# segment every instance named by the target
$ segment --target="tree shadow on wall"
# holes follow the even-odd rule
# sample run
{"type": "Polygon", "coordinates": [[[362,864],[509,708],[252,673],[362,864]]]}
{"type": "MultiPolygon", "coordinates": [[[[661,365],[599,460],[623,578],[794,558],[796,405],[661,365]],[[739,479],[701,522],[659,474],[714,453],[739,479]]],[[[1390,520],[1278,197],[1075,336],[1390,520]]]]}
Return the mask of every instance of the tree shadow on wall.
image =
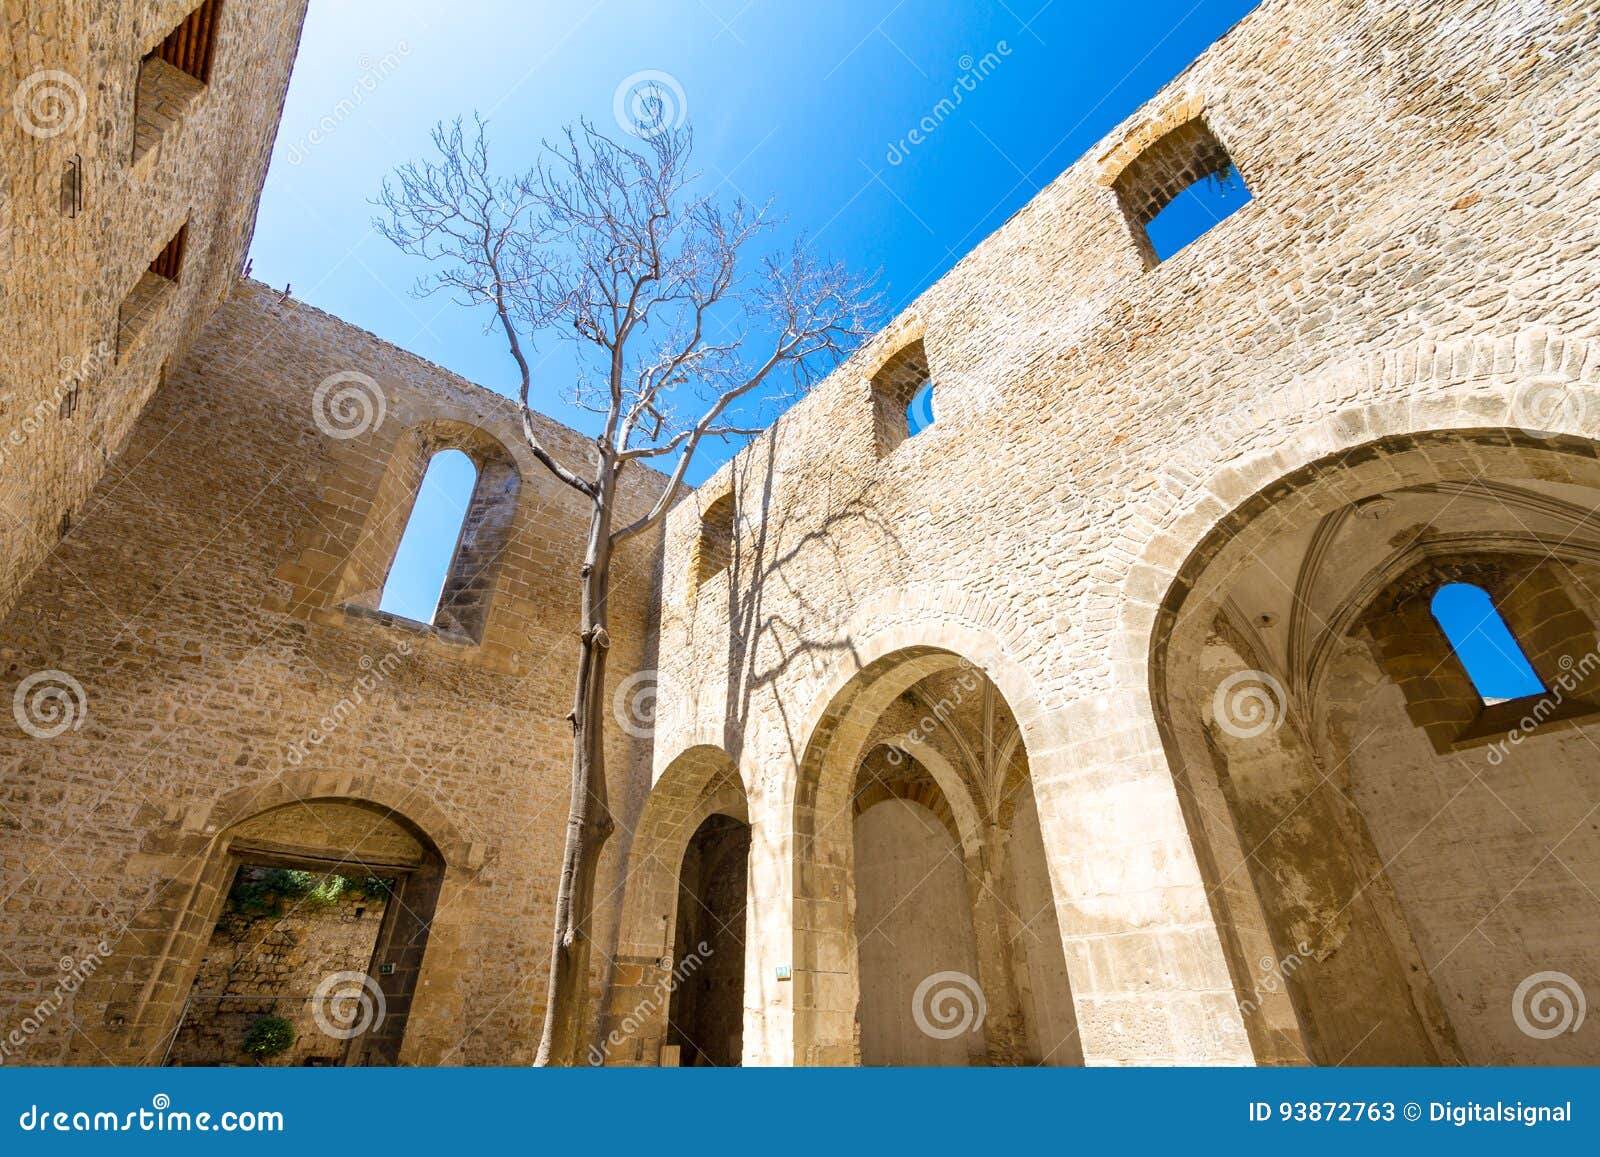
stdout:
{"type": "MultiPolygon", "coordinates": [[[[830,476],[824,461],[807,458],[779,467],[784,426],[782,422],[733,462],[732,485],[741,523],[754,518],[753,534],[736,527],[728,569],[728,613],[726,645],[724,746],[737,766],[741,762],[751,711],[762,692],[775,689],[795,672],[817,671],[845,656],[861,665],[860,656],[844,629],[859,602],[892,584],[908,563],[898,529],[873,500],[873,483],[858,476],[830,476]],[[848,539],[873,544],[866,552],[873,562],[869,569],[848,561],[841,544],[848,539]]],[[[798,766],[809,736],[798,733],[808,703],[793,703],[774,693],[772,700],[794,763],[798,766]]]]}

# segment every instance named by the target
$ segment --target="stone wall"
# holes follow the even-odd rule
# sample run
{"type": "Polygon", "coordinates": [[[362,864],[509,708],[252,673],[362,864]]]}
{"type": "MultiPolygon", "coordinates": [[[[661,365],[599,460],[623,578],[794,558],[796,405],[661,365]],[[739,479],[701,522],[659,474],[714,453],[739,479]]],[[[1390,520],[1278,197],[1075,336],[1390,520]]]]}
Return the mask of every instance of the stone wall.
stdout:
{"type": "MultiPolygon", "coordinates": [[[[415,1005],[409,1012],[401,1060],[431,1063],[525,1063],[538,1036],[567,801],[578,579],[586,509],[524,449],[516,404],[258,284],[242,283],[159,393],[89,503],[80,526],[30,580],[18,608],[0,626],[0,654],[8,695],[33,672],[82,689],[62,733],[39,739],[8,717],[0,742],[5,821],[0,941],[23,970],[6,972],[0,1022],[9,1025],[50,988],[56,961],[104,938],[115,950],[95,979],[26,1046],[29,1063],[150,1061],[190,984],[226,884],[228,847],[245,838],[285,856],[410,865],[423,847],[443,864],[415,1005]],[[366,536],[404,521],[411,497],[381,489],[422,428],[449,428],[500,448],[519,478],[504,545],[486,575],[488,615],[476,640],[373,611],[341,583],[366,536]],[[374,406],[361,429],[332,427],[321,382],[352,372],[374,406]],[[401,822],[414,835],[365,840],[357,808],[336,824],[304,811],[300,800],[349,801],[401,822]]],[[[628,543],[614,564],[612,683],[655,662],[648,641],[659,540],[648,534],[628,543]]],[[[604,872],[623,854],[647,777],[648,748],[616,728],[606,750],[621,825],[604,872]]],[[[623,513],[642,513],[664,481],[642,468],[623,480],[623,513]]],[[[586,457],[582,436],[539,418],[551,451],[575,466],[586,457]]],[[[599,936],[613,935],[614,875],[601,877],[599,936]]]]}
{"type": "Polygon", "coordinates": [[[200,0],[92,0],[42,4],[12,0],[4,5],[10,51],[4,91],[15,96],[0,119],[0,145],[6,158],[0,189],[0,384],[0,615],[10,610],[26,577],[85,514],[90,493],[113,458],[121,453],[141,410],[238,275],[254,227],[255,211],[305,11],[305,0],[222,4],[214,30],[209,79],[203,84],[156,59],[141,88],[141,62],[200,0]],[[155,279],[148,268],[181,228],[184,255],[175,280],[155,279]]]}
{"type": "MultiPolygon", "coordinates": [[[[1244,1029],[1234,933],[1219,926],[1222,898],[1240,879],[1215,876],[1193,838],[1181,766],[1169,760],[1152,692],[1152,657],[1183,561],[1244,502],[1293,471],[1345,454],[1370,492],[1394,481],[1381,440],[1408,431],[1494,429],[1592,437],[1596,409],[1597,235],[1592,211],[1597,13],[1577,5],[1266,3],[967,256],[864,349],[669,517],[663,573],[656,775],[697,744],[725,749],[741,769],[754,833],[746,1062],[848,1056],[848,1041],[806,1039],[806,1009],[852,999],[806,957],[835,883],[795,824],[813,789],[805,756],[838,721],[855,673],[910,647],[947,648],[984,668],[1023,726],[1087,1062],[1245,1061],[1263,1054],[1244,1029]],[[1238,167],[1254,199],[1187,248],[1150,269],[1117,196],[1116,179],[1140,149],[1198,114],[1238,167]],[[871,385],[880,368],[919,340],[938,389],[936,425],[880,455],[871,385]],[[737,532],[727,570],[703,584],[691,581],[702,508],[725,491],[735,494],[737,532]]],[[[1470,479],[1478,455],[1439,453],[1470,479]]]]}

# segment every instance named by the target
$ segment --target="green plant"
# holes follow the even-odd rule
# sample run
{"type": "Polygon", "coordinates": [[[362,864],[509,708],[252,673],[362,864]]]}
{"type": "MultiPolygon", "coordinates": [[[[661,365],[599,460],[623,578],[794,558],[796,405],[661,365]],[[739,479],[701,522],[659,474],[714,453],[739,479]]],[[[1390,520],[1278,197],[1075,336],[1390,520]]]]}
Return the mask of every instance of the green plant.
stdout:
{"type": "Polygon", "coordinates": [[[378,877],[353,878],[335,874],[322,874],[294,869],[273,868],[241,871],[229,893],[228,906],[231,911],[251,916],[280,916],[293,907],[314,910],[333,906],[343,895],[366,898],[376,903],[386,903],[392,892],[392,882],[378,877]]]}
{"type": "Polygon", "coordinates": [[[243,1052],[260,1061],[280,1054],[292,1047],[295,1037],[293,1025],[285,1018],[268,1014],[256,1020],[247,1032],[241,1047],[243,1052]]]}
{"type": "Polygon", "coordinates": [[[1213,171],[1209,176],[1209,180],[1214,191],[1221,194],[1227,194],[1237,191],[1241,183],[1240,176],[1236,167],[1230,163],[1224,168],[1213,171]]]}

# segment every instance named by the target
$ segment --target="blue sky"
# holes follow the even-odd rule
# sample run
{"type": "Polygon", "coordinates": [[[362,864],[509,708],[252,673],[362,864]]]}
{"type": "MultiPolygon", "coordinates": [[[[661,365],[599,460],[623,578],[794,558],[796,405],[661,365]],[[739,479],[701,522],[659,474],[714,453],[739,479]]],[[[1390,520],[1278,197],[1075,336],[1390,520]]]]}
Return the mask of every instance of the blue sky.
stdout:
{"type": "MultiPolygon", "coordinates": [[[[888,316],[895,314],[1252,8],[1245,0],[1151,1],[1134,9],[1029,0],[965,4],[822,0],[808,5],[742,0],[536,4],[473,0],[451,6],[407,0],[312,0],[251,248],[255,276],[492,389],[510,392],[515,373],[501,337],[483,332],[486,315],[408,292],[427,266],[397,251],[371,228],[372,198],[394,167],[429,153],[433,123],[478,111],[489,120],[497,160],[507,173],[526,168],[543,139],[580,116],[614,129],[614,98],[623,79],[648,69],[668,74],[678,87],[696,134],[697,167],[724,194],[773,201],[786,223],[773,242],[796,230],[861,273],[880,271],[888,316]],[[915,143],[911,131],[958,89],[961,104],[915,143]]],[[[542,346],[534,404],[559,419],[592,432],[594,419],[560,401],[570,374],[566,348],[542,346]]],[[[420,511],[416,538],[449,555],[460,515],[441,498],[420,511]]],[[[437,578],[425,566],[402,601],[420,619],[437,594],[437,578]]],[[[714,444],[704,448],[689,481],[703,480],[738,447],[714,444]]]]}
{"type": "MultiPolygon", "coordinates": [[[[1116,7],[1018,0],[991,4],[694,0],[684,3],[531,4],[476,0],[451,6],[407,0],[312,0],[251,250],[256,276],[491,388],[508,391],[514,374],[502,340],[483,333],[483,317],[437,299],[416,301],[407,291],[425,268],[370,230],[371,198],[394,167],[429,152],[428,133],[435,121],[478,110],[489,118],[497,153],[508,172],[526,166],[541,140],[582,115],[610,128],[617,85],[635,72],[660,69],[681,85],[702,172],[726,191],[766,200],[823,249],[861,271],[881,270],[890,314],[906,304],[1253,7],[1239,0],[1142,4],[1135,19],[1116,7]],[[909,131],[966,77],[979,73],[957,108],[917,145],[907,142],[909,131]]],[[[556,347],[537,405],[558,418],[584,428],[592,420],[558,401],[566,380],[556,347]]],[[[692,475],[702,479],[734,449],[717,445],[692,475]]]]}
{"type": "Polygon", "coordinates": [[[1514,699],[1541,693],[1545,688],[1485,590],[1472,584],[1450,583],[1439,588],[1432,600],[1432,611],[1479,693],[1487,701],[1514,699]]]}

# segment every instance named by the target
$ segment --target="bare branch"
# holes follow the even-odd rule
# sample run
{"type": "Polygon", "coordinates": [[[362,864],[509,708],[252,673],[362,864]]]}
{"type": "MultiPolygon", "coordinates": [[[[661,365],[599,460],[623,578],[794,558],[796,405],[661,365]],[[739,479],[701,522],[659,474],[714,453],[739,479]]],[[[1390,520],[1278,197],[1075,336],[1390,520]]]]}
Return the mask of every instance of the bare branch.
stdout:
{"type": "Polygon", "coordinates": [[[488,307],[486,330],[500,330],[516,366],[523,435],[532,453],[555,477],[590,500],[589,536],[580,568],[579,661],[573,711],[573,801],[556,900],[556,922],[541,1060],[571,1061],[587,985],[587,937],[598,852],[613,824],[606,805],[603,732],[610,558],[618,544],[658,523],[679,495],[696,454],[706,442],[756,435],[756,410],[786,403],[831,370],[872,329],[878,304],[870,283],[813,256],[803,239],[757,262],[748,252],[776,229],[765,205],[715,200],[689,167],[693,134],[677,126],[619,143],[582,120],[545,145],[527,172],[498,178],[491,169],[485,123],[474,117],[476,133],[466,135],[460,120],[433,131],[436,158],[404,164],[383,184],[375,226],[399,248],[430,262],[417,294],[444,292],[471,308],[488,307]],[[554,458],[541,442],[532,406],[535,338],[569,342],[574,355],[571,403],[595,415],[593,475],[587,478],[554,458]],[[673,459],[667,482],[648,511],[617,530],[620,473],[633,462],[673,459]]]}

